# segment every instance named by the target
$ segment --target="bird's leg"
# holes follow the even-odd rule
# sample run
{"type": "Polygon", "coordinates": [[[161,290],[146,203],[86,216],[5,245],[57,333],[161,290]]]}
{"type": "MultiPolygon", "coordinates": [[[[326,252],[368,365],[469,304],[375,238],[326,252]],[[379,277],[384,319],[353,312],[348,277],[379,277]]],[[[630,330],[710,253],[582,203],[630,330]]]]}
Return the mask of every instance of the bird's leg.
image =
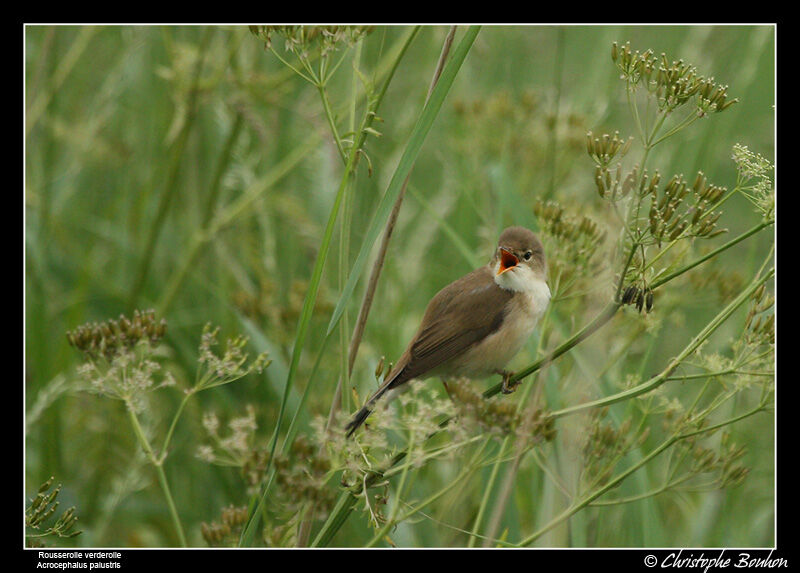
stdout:
{"type": "Polygon", "coordinates": [[[503,377],[501,390],[503,394],[510,394],[514,392],[516,388],[519,384],[519,381],[510,382],[510,379],[514,376],[514,372],[499,369],[495,371],[495,372],[503,377]]]}

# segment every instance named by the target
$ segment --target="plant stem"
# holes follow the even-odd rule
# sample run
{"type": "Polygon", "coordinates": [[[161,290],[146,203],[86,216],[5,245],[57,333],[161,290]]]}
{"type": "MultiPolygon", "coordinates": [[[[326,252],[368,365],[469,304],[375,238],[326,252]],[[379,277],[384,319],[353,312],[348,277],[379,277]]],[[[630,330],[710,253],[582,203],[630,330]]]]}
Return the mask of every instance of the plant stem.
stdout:
{"type": "Polygon", "coordinates": [[[626,92],[627,102],[636,125],[639,135],[644,145],[648,142],[638,112],[638,107],[635,101],[635,93],[629,80],[626,84],[626,92]]]}
{"type": "MultiPolygon", "coordinates": [[[[343,288],[346,282],[349,265],[350,231],[352,220],[354,193],[348,192],[345,199],[343,218],[340,228],[339,277],[339,289],[343,288]]],[[[341,400],[342,390],[350,387],[350,376],[353,364],[349,360],[349,352],[347,342],[347,334],[349,330],[349,313],[345,309],[340,327],[340,379],[335,391],[334,404],[341,400]]],[[[358,93],[358,68],[360,61],[362,44],[360,42],[356,47],[351,84],[351,91],[349,121],[350,121],[349,132],[355,132],[356,108],[358,93]]],[[[349,411],[349,393],[344,391],[344,407],[349,411]]],[[[331,412],[336,411],[333,406],[331,412]]],[[[329,425],[332,418],[329,416],[329,425]]]]}
{"type": "Polygon", "coordinates": [[[180,542],[182,547],[188,547],[183,529],[171,492],[166,475],[163,468],[162,460],[158,459],[144,433],[131,403],[126,400],[126,406],[135,434],[147,457],[153,465],[156,471],[160,485],[164,494],[173,523],[180,542]]]}
{"type": "MultiPolygon", "coordinates": [[[[488,444],[488,440],[483,440],[483,442],[474,454],[469,462],[459,473],[455,478],[448,482],[448,484],[438,491],[434,493],[408,511],[399,519],[395,520],[395,524],[408,519],[450,491],[470,476],[474,474],[476,465],[483,451],[488,444]]],[[[477,436],[467,441],[468,442],[474,441],[481,436],[477,436]]],[[[387,472],[384,477],[389,477],[391,472],[387,472]]],[[[477,536],[482,538],[484,536],[477,536]]]]}
{"type": "Polygon", "coordinates": [[[159,462],[155,467],[161,487],[164,493],[172,520],[180,541],[182,547],[187,547],[188,545],[185,536],[175,504],[173,500],[165,472],[163,467],[159,462]]]}
{"type": "Polygon", "coordinates": [[[167,450],[170,442],[178,421],[189,400],[195,393],[193,388],[185,393],[174,416],[168,431],[165,437],[160,453],[160,460],[164,460],[167,454],[167,450]]]}
{"type": "Polygon", "coordinates": [[[340,495],[326,522],[318,533],[311,545],[313,547],[326,547],[335,534],[347,519],[352,511],[356,501],[358,498],[349,491],[343,491],[340,495]]]}
{"type": "Polygon", "coordinates": [[[218,233],[229,225],[241,215],[248,212],[248,208],[265,192],[282,179],[312,151],[316,149],[319,139],[319,135],[314,135],[305,142],[290,152],[259,180],[255,182],[235,201],[228,205],[213,218],[209,221],[207,225],[195,233],[183,256],[183,261],[170,277],[159,302],[156,307],[158,316],[166,314],[181,286],[188,275],[202,249],[216,237],[218,233]]]}
{"type": "MultiPolygon", "coordinates": [[[[266,476],[270,472],[290,390],[297,372],[299,361],[306,338],[310,321],[320,284],[339,210],[345,191],[354,172],[359,155],[379,106],[383,99],[399,63],[419,30],[418,25],[406,37],[401,50],[395,59],[393,66],[376,97],[370,101],[354,144],[350,149],[349,158],[344,170],[334,202],[329,215],[319,252],[316,259],[298,323],[296,339],[293,348],[292,357],[272,439],[270,446],[270,455],[265,472],[266,476]]],[[[266,487],[262,489],[256,512],[251,512],[240,539],[240,546],[249,544],[253,538],[266,495],[266,487]]]]}
{"type": "MultiPolygon", "coordinates": [[[[342,385],[342,379],[348,380],[353,368],[371,307],[379,279],[384,265],[385,257],[411,174],[411,170],[409,170],[384,228],[384,232],[377,256],[374,262],[350,342],[348,353],[348,360],[346,372],[342,372],[339,379],[328,419],[328,427],[332,422],[334,417],[341,405],[341,396],[349,386],[348,384],[342,385]]],[[[430,85],[427,94],[424,105],[428,103],[431,94],[440,76],[450,50],[455,33],[456,27],[452,26],[446,38],[430,85]]]]}
{"type": "MultiPolygon", "coordinates": [[[[472,528],[467,547],[474,547],[483,518],[486,509],[498,475],[501,464],[501,460],[505,457],[505,452],[511,440],[511,436],[506,436],[503,440],[498,458],[493,465],[488,482],[484,485],[484,494],[481,501],[478,512],[475,518],[472,528]]],[[[492,439],[487,437],[487,442],[492,439]]]]}
{"type": "MultiPolygon", "coordinates": [[[[518,443],[511,465],[508,469],[498,494],[498,500],[495,506],[485,533],[483,547],[488,547],[491,540],[497,537],[497,531],[512,491],[514,480],[524,455],[529,449],[518,443]]],[[[516,414],[520,416],[526,404],[533,385],[529,384],[523,390],[523,394],[517,404],[516,414]]],[[[498,467],[505,456],[505,452],[511,444],[511,436],[507,436],[504,440],[496,463],[498,467]]],[[[552,313],[552,306],[549,306],[539,326],[541,333],[546,332],[548,323],[552,313]]],[[[545,339],[543,335],[538,340],[537,355],[543,351],[545,344],[545,339]]],[[[554,284],[553,292],[559,292],[560,277],[556,277],[554,284]]],[[[536,387],[541,390],[542,386],[536,387]]],[[[539,401],[538,396],[534,399],[539,401]]]]}
{"type": "MultiPolygon", "coordinates": [[[[538,360],[526,368],[516,373],[509,381],[519,381],[536,371],[546,364],[553,361],[590,336],[610,320],[621,306],[619,302],[611,301],[592,321],[553,351],[549,355],[538,360]]],[[[711,252],[669,274],[669,275],[651,283],[650,287],[654,289],[674,279],[722,252],[728,249],[764,228],[772,224],[772,220],[760,223],[753,228],[711,252]]],[[[484,392],[484,397],[489,398],[500,392],[502,384],[497,384],[484,392]]]]}
{"type": "Polygon", "coordinates": [[[231,160],[233,148],[241,132],[244,125],[244,114],[237,110],[233,124],[221,151],[210,187],[206,204],[202,218],[202,226],[207,227],[212,218],[213,213],[216,206],[221,186],[222,179],[231,160]]]}
{"type": "Polygon", "coordinates": [[[614,299],[616,301],[621,301],[621,294],[627,272],[627,271],[634,256],[637,248],[639,245],[634,242],[628,257],[620,273],[620,277],[618,283],[614,299]]]}
{"type": "MultiPolygon", "coordinates": [[[[606,398],[549,413],[552,418],[559,418],[592,408],[601,407],[640,395],[659,386],[667,379],[681,361],[697,349],[702,342],[717,328],[762,284],[775,274],[773,268],[762,277],[756,280],[708,324],[664,371],[639,386],[606,398]]],[[[547,356],[537,361],[513,378],[520,379],[540,369],[543,365],[548,364],[587,338],[613,317],[620,305],[612,301],[585,327],[547,356]]],[[[347,491],[342,493],[335,509],[314,541],[314,546],[323,546],[329,542],[347,518],[357,498],[353,492],[347,491]]],[[[537,532],[537,537],[553,527],[586,505],[584,504],[572,511],[566,510],[544,530],[537,532]]],[[[499,393],[501,383],[484,392],[483,396],[487,398],[499,393]]],[[[393,459],[388,467],[393,467],[406,456],[407,451],[401,451],[393,459]]],[[[452,420],[448,418],[440,422],[440,427],[444,427],[452,420]]],[[[648,457],[644,458],[641,465],[653,457],[652,453],[648,457]]],[[[374,474],[376,479],[382,474],[374,474]]],[[[367,487],[373,482],[368,480],[367,487]]],[[[437,433],[433,432],[428,439],[437,433]]],[[[586,502],[593,501],[596,496],[586,502]]]]}
{"type": "MultiPolygon", "coordinates": [[[[720,313],[690,343],[679,357],[673,360],[665,371],[633,389],[601,400],[557,411],[550,415],[555,418],[573,414],[586,409],[610,404],[640,395],[661,385],[677,367],[679,363],[698,348],[756,288],[770,277],[775,272],[771,270],[767,275],[754,281],[753,285],[720,313]]],[[[574,348],[611,320],[622,305],[619,300],[625,276],[624,271],[620,276],[615,296],[592,321],[546,356],[541,358],[511,378],[510,382],[520,381],[574,348]]],[[[352,510],[357,494],[353,492],[343,492],[336,507],[314,541],[314,546],[323,546],[330,542],[336,532],[352,510]]],[[[644,153],[642,161],[642,175],[651,149],[665,138],[655,139],[668,114],[660,113],[652,127],[649,136],[645,137],[638,114],[629,92],[629,99],[639,130],[644,142],[644,153]]],[[[765,227],[769,222],[761,225],[719,248],[712,253],[688,264],[653,285],[659,286],[679,276],[765,227]]],[[[578,506],[572,506],[547,526],[526,540],[532,540],[562,521],[610,488],[604,487],[578,506]]],[[[641,460],[631,469],[619,476],[617,483],[656,456],[674,442],[668,441],[641,460]]],[[[635,240],[624,266],[626,271],[640,245],[635,240]]],[[[488,398],[500,392],[502,384],[497,384],[484,392],[483,397],[488,398]]],[[[402,451],[394,458],[389,467],[394,466],[405,457],[407,451],[402,451]]],[[[329,330],[336,324],[337,316],[336,310],[329,326],[329,330]]],[[[444,428],[451,419],[446,419],[439,425],[444,428]]],[[[628,214],[629,220],[634,206],[633,201],[628,214]]],[[[477,524],[470,535],[474,536],[477,532],[477,524]]],[[[337,307],[343,304],[344,294],[337,307]]],[[[353,271],[359,266],[357,261],[353,271]]],[[[638,214],[639,201],[636,205],[638,214]]]]}
{"type": "Polygon", "coordinates": [[[548,131],[547,160],[548,172],[548,185],[544,200],[549,199],[555,192],[557,168],[557,134],[559,111],[562,88],[563,62],[565,47],[565,31],[564,27],[558,27],[556,33],[556,52],[553,71],[554,75],[553,82],[555,89],[551,123],[548,131]]]}
{"type": "Polygon", "coordinates": [[[398,164],[365,234],[362,245],[351,270],[347,283],[337,302],[326,331],[331,332],[336,326],[358,282],[369,255],[390,213],[406,177],[413,166],[420,151],[462,64],[480,30],[480,26],[471,26],[466,32],[449,62],[442,72],[441,79],[431,93],[430,99],[423,109],[414,127],[398,164]]]}
{"type": "MultiPolygon", "coordinates": [[[[511,383],[520,381],[558,358],[589,337],[613,318],[617,311],[621,306],[619,302],[612,301],[607,304],[593,320],[546,356],[539,359],[526,368],[519,371],[508,380],[511,383]]],[[[486,398],[492,397],[501,391],[502,384],[498,383],[484,392],[483,395],[486,398]]]]}
{"type": "Polygon", "coordinates": [[[101,28],[91,26],[82,28],[52,74],[48,89],[32,92],[38,94],[26,111],[25,131],[26,137],[30,134],[33,128],[47,108],[50,102],[87,48],[92,38],[101,28]]]}
{"type": "Polygon", "coordinates": [[[521,540],[518,545],[523,546],[529,545],[542,535],[558,525],[588,505],[593,501],[622,482],[622,481],[668,448],[679,439],[677,436],[671,436],[637,463],[633,465],[625,471],[602,487],[581,499],[573,503],[548,523],[537,531],[521,540]]]}
{"type": "Polygon", "coordinates": [[[761,230],[773,224],[774,220],[763,221],[744,233],[733,239],[716,249],[688,264],[683,266],[666,276],[654,281],[650,284],[650,288],[654,289],[660,286],[717,255],[761,230]]]}
{"type": "Polygon", "coordinates": [[[677,442],[698,435],[710,432],[716,429],[730,425],[755,414],[763,410],[764,406],[763,400],[759,405],[748,411],[719,423],[686,433],[677,432],[668,438],[646,456],[603,486],[574,503],[544,526],[519,542],[518,546],[525,546],[529,545],[543,534],[567,519],[609,491],[615,488],[629,476],[644,466],[671,446],[677,442]]]}
{"type": "MultiPolygon", "coordinates": [[[[642,270],[643,274],[648,268],[654,267],[655,263],[667,253],[677,244],[688,236],[681,234],[662,249],[651,259],[643,266],[642,270]]],[[[740,190],[736,187],[718,202],[714,205],[714,209],[718,208],[740,190]]],[[[691,226],[696,228],[703,220],[712,215],[714,211],[710,210],[698,218],[698,221],[691,226]]]]}
{"type": "MultiPolygon", "coordinates": [[[[349,355],[349,369],[351,372],[358,351],[379,278],[382,271],[389,242],[391,238],[404,197],[405,193],[413,168],[413,164],[404,181],[385,226],[381,244],[370,275],[351,341],[349,355]]],[[[432,92],[438,81],[448,56],[455,34],[456,26],[452,26],[446,37],[423,105],[428,104],[432,92]]]]}
{"type": "MultiPolygon", "coordinates": [[[[372,123],[379,105],[393,76],[392,72],[384,83],[381,92],[364,117],[357,140],[351,150],[328,220],[312,274],[309,289],[306,295],[298,326],[296,341],[294,345],[291,364],[279,413],[276,430],[270,452],[274,454],[275,447],[282,420],[285,407],[286,399],[299,363],[300,354],[306,338],[308,326],[320,283],[322,272],[327,256],[340,206],[358,158],[358,151],[363,145],[367,135],[367,129],[372,123]]],[[[416,31],[408,36],[405,46],[407,47],[416,35],[416,31]]],[[[396,66],[404,54],[405,49],[396,60],[396,66]]]]}
{"type": "MultiPolygon", "coordinates": [[[[467,439],[461,442],[445,446],[420,456],[417,461],[425,462],[437,457],[449,451],[460,448],[482,439],[485,443],[481,445],[481,450],[488,444],[483,437],[478,435],[467,439]]],[[[406,466],[415,465],[416,461],[411,461],[400,465],[393,465],[381,473],[382,477],[388,479],[403,471],[406,466]]]]}
{"type": "Polygon", "coordinates": [[[735,310],[745,302],[759,286],[773,276],[775,270],[771,269],[761,277],[757,278],[706,325],[693,339],[678,356],[672,359],[667,367],[662,372],[643,383],[624,391],[601,399],[555,411],[548,414],[552,418],[558,418],[576,413],[588,409],[606,406],[644,394],[656,388],[665,382],[679,365],[699,347],[735,310]]]}
{"type": "Polygon", "coordinates": [[[151,227],[129,298],[129,306],[133,307],[136,303],[146,281],[154,255],[155,249],[169,209],[171,202],[177,191],[178,176],[184,153],[197,112],[197,102],[198,86],[207,48],[214,31],[214,27],[207,27],[201,39],[198,58],[193,71],[192,82],[189,89],[187,105],[187,114],[177,140],[173,146],[166,183],[159,202],[154,223],[151,227]]]}
{"type": "Polygon", "coordinates": [[[277,58],[285,65],[305,80],[312,84],[317,85],[318,83],[315,77],[314,78],[310,77],[305,74],[300,70],[294,66],[281,56],[274,48],[275,47],[270,46],[270,50],[275,57],[277,58]]]}
{"type": "MultiPolygon", "coordinates": [[[[404,493],[405,485],[408,475],[410,465],[406,465],[401,474],[400,481],[395,496],[395,502],[392,509],[391,515],[384,525],[374,536],[365,547],[373,547],[379,541],[384,538],[395,522],[400,506],[403,493],[404,493]]],[[[414,432],[412,428],[410,435],[408,445],[408,449],[412,449],[414,444],[414,432]]]]}
{"type": "Polygon", "coordinates": [[[326,91],[324,83],[316,84],[321,98],[325,114],[327,120],[336,144],[337,151],[344,162],[347,162],[347,154],[335,123],[335,119],[326,91]]]}
{"type": "Polygon", "coordinates": [[[672,128],[666,133],[662,136],[652,142],[652,147],[660,143],[666,139],[674,135],[683,129],[689,126],[700,117],[696,111],[692,111],[688,117],[683,120],[678,124],[672,128]]]}

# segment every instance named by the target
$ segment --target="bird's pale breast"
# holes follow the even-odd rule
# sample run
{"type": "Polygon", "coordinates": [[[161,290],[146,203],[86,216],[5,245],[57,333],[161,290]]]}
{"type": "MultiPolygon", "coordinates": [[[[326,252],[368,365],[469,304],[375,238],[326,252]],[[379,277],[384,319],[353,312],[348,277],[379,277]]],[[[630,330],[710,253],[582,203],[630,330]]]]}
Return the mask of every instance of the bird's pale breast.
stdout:
{"type": "Polygon", "coordinates": [[[507,311],[501,327],[444,366],[438,373],[451,376],[464,376],[472,378],[483,377],[505,368],[510,361],[519,351],[528,339],[546,309],[550,296],[549,288],[544,281],[536,281],[533,287],[525,291],[517,292],[507,305],[507,311]]]}

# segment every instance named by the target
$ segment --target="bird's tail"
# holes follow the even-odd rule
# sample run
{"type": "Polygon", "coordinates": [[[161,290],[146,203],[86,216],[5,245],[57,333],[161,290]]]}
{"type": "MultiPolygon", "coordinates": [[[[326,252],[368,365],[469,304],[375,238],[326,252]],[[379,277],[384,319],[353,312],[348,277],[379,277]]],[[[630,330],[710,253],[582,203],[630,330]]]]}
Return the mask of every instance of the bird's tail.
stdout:
{"type": "Polygon", "coordinates": [[[346,426],[347,435],[348,439],[364,422],[371,413],[372,409],[367,405],[365,405],[357,412],[346,426]]]}
{"type": "Polygon", "coordinates": [[[375,403],[389,390],[397,386],[401,383],[400,372],[398,374],[388,379],[367,401],[362,408],[355,413],[346,427],[347,437],[351,437],[354,432],[360,427],[373,411],[375,403]]]}

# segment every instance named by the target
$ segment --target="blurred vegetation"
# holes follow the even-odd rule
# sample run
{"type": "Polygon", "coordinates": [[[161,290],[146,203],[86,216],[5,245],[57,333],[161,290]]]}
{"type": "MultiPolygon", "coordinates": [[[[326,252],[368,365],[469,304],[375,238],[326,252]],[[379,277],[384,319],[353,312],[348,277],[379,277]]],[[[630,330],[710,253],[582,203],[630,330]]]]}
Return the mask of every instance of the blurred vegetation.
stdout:
{"type": "MultiPolygon", "coordinates": [[[[348,413],[375,388],[376,366],[400,356],[433,293],[488,260],[501,229],[521,224],[543,234],[551,271],[565,280],[543,324],[511,366],[521,369],[550,352],[599,313],[614,292],[621,224],[595,185],[595,165],[586,152],[586,132],[631,135],[641,144],[610,49],[615,42],[690,62],[740,100],[722,113],[703,118],[653,149],[646,160],[664,175],[683,174],[690,185],[699,170],[716,186],[737,187],[736,143],[768,159],[774,157],[775,31],[771,26],[483,27],[457,74],[415,163],[351,376],[346,371],[347,348],[368,274],[364,272],[337,328],[327,338],[328,323],[375,214],[419,119],[448,27],[422,27],[399,58],[409,27],[378,27],[345,37],[325,36],[328,75],[321,88],[289,67],[304,58],[317,71],[322,57],[278,33],[257,37],[246,27],[32,27],[26,29],[25,293],[26,502],[54,475],[62,502],[78,508],[81,535],[43,540],[59,546],[176,546],[182,539],[155,475],[168,482],[189,546],[236,545],[268,466],[282,495],[261,516],[268,518],[255,544],[282,545],[312,541],[339,497],[340,473],[319,457],[320,420],[328,419],[338,381],[345,376],[342,406],[348,413]],[[87,391],[83,357],[65,336],[80,326],[131,315],[136,309],[151,309],[169,325],[151,359],[172,378],[137,407],[145,430],[134,434],[125,404],[87,391]],[[243,378],[184,399],[197,382],[209,322],[252,358],[269,354],[268,368],[241,370],[243,378]],[[588,217],[592,264],[571,277],[567,261],[578,256],[553,228],[554,208],[575,224],[588,217]],[[392,78],[368,132],[357,129],[386,77],[392,78]],[[339,189],[344,200],[327,253],[321,249],[339,189]],[[361,133],[366,135],[351,179],[342,180],[346,159],[361,133]],[[306,298],[320,253],[324,264],[315,300],[306,298]],[[302,317],[310,317],[305,342],[296,347],[302,317]],[[167,443],[162,459],[141,444],[167,443]],[[272,434],[282,413],[280,436],[272,434]]],[[[718,376],[699,381],[689,366],[651,395],[556,419],[543,440],[502,441],[482,421],[468,437],[452,431],[461,453],[397,470],[371,490],[330,541],[331,545],[455,546],[528,542],[541,546],[769,546],[774,544],[774,422],[771,410],[738,420],[704,443],[663,453],[591,504],[529,540],[563,511],[586,481],[604,483],[602,455],[621,461],[617,473],[653,453],[662,420],[638,414],[642,408],[668,420],[696,396],[701,383],[732,392],[710,423],[735,417],[758,403],[757,383],[718,376]],[[701,479],[658,491],[686,458],[701,479]],[[433,495],[439,496],[394,527],[393,520],[433,495]]],[[[537,412],[562,410],[618,392],[661,371],[704,327],[751,284],[775,243],[769,226],[657,291],[651,313],[624,306],[602,330],[527,380],[518,393],[498,399],[537,412]]],[[[738,342],[761,332],[764,290],[753,304],[740,307],[703,344],[697,363],[734,357],[738,342]]],[[[683,244],[686,263],[757,226],[762,215],[742,192],[727,199],[718,224],[727,234],[683,244]]],[[[448,408],[440,382],[429,380],[419,402],[448,408]]],[[[418,422],[438,412],[397,406],[418,422]]],[[[421,446],[412,431],[405,447],[421,446]]],[[[461,389],[463,404],[477,397],[461,389]]]]}

